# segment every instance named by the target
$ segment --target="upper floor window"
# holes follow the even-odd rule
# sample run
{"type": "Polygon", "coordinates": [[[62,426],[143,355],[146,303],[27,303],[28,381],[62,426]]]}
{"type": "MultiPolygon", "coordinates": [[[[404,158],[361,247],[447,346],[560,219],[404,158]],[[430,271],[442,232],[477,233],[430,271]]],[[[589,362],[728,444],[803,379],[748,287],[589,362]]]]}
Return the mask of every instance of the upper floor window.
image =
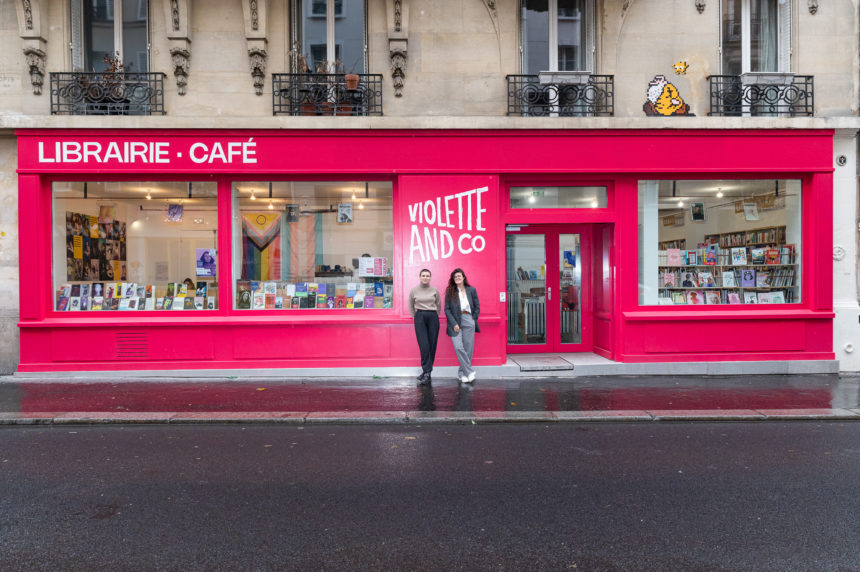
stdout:
{"type": "Polygon", "coordinates": [[[87,71],[103,71],[109,65],[105,58],[113,59],[117,58],[127,72],[149,72],[148,27],[148,0],[72,0],[71,5],[72,31],[72,57],[74,70],[87,71]]]}
{"type": "Polygon", "coordinates": [[[544,71],[593,71],[594,63],[594,0],[521,0],[521,39],[524,74],[534,75],[544,71]]]}
{"type": "Polygon", "coordinates": [[[312,71],[332,73],[344,72],[365,73],[366,33],[365,0],[293,0],[293,45],[300,47],[307,63],[312,71]]]}
{"type": "Polygon", "coordinates": [[[735,75],[751,72],[791,72],[791,0],[722,0],[722,73],[726,75],[735,75]]]}

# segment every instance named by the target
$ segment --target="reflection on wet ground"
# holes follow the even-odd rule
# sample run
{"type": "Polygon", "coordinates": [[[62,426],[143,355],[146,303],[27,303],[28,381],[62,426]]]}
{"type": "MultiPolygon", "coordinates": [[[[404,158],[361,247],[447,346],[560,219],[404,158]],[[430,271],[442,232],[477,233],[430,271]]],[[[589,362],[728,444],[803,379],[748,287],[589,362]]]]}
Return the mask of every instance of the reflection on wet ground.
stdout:
{"type": "Polygon", "coordinates": [[[829,375],[770,375],[766,376],[665,376],[573,378],[562,380],[555,378],[480,379],[473,385],[458,384],[455,380],[438,379],[426,387],[416,386],[414,380],[401,378],[346,380],[245,379],[241,380],[200,379],[185,381],[152,380],[94,381],[20,380],[9,378],[0,382],[0,412],[179,412],[336,411],[349,412],[372,411],[581,411],[857,408],[860,404],[860,377],[829,375]]]}

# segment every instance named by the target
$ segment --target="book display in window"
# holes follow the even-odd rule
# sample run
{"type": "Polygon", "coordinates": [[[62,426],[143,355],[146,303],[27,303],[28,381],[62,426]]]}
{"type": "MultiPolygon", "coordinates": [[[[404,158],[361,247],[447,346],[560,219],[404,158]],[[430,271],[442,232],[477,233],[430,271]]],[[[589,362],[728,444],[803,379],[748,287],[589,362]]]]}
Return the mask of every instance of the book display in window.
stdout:
{"type": "Polygon", "coordinates": [[[659,251],[658,288],[658,299],[676,304],[778,304],[798,302],[799,277],[796,245],[785,243],[785,226],[706,236],[696,250],[671,248],[659,251]]]}
{"type": "Polygon", "coordinates": [[[201,282],[197,284],[197,291],[189,290],[185,284],[169,283],[161,285],[148,285],[129,282],[89,283],[63,284],[56,294],[56,311],[153,311],[182,309],[217,310],[217,284],[213,282],[201,282]],[[208,296],[194,295],[206,291],[208,296]],[[184,286],[186,294],[182,295],[184,286]]]}
{"type": "Polygon", "coordinates": [[[102,209],[101,217],[66,211],[66,277],[67,281],[125,280],[127,271],[126,256],[126,223],[115,219],[111,209],[102,209]]]}

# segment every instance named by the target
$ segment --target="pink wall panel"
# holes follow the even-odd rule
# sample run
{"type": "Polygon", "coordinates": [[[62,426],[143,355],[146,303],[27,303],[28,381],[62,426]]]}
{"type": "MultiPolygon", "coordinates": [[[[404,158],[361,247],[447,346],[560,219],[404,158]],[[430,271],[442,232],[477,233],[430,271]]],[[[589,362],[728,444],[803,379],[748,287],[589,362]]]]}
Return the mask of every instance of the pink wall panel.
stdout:
{"type": "Polygon", "coordinates": [[[645,353],[705,353],[759,351],[795,351],[803,349],[805,345],[805,321],[781,321],[777,323],[764,321],[746,321],[714,322],[686,320],[678,322],[638,323],[627,326],[629,334],[644,342],[641,346],[645,353]]]}

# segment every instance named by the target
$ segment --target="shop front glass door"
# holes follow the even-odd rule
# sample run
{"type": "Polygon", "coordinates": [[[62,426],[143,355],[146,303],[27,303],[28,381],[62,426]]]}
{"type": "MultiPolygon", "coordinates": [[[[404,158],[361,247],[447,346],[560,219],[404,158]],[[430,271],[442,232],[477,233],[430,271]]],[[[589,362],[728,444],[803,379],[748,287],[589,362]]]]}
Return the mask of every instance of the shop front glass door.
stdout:
{"type": "Polygon", "coordinates": [[[508,349],[510,353],[583,351],[583,287],[584,265],[587,261],[583,260],[582,233],[571,233],[561,229],[548,228],[539,230],[535,227],[509,231],[506,237],[508,349]]]}

